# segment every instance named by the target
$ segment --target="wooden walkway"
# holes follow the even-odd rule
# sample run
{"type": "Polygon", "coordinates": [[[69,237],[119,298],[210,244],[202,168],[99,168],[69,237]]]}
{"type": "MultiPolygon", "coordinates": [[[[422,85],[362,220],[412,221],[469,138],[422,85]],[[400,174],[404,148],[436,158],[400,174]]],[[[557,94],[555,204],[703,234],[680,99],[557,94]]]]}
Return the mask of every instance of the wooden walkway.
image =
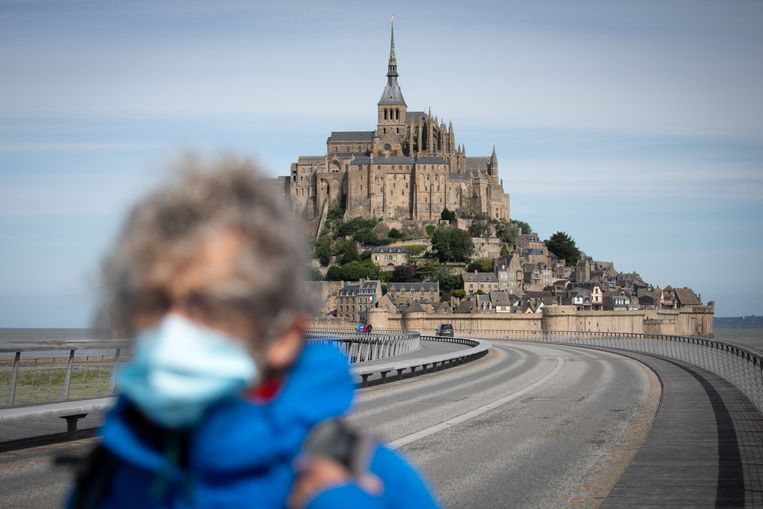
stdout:
{"type": "Polygon", "coordinates": [[[647,439],[601,507],[608,509],[627,507],[713,508],[726,507],[763,507],[763,415],[736,389],[720,377],[691,365],[667,359],[638,354],[626,353],[652,368],[660,378],[663,386],[662,400],[647,439]]]}

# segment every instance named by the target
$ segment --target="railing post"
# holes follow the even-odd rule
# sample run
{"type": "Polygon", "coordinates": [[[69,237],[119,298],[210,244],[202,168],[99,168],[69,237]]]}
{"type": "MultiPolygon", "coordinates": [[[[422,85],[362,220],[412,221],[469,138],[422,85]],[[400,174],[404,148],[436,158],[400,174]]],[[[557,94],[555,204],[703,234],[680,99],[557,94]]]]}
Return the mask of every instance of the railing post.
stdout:
{"type": "Polygon", "coordinates": [[[62,394],[62,400],[68,400],[70,391],[71,378],[72,374],[75,349],[70,349],[67,367],[64,382],[62,394]]]}
{"type": "Polygon", "coordinates": [[[119,367],[119,360],[121,352],[121,348],[117,348],[115,354],[114,359],[112,365],[110,388],[111,393],[114,394],[116,393],[116,379],[117,371],[119,367]]]}
{"type": "Polygon", "coordinates": [[[7,401],[7,406],[10,407],[14,405],[15,399],[16,388],[21,352],[15,352],[13,366],[9,386],[7,401]]]}

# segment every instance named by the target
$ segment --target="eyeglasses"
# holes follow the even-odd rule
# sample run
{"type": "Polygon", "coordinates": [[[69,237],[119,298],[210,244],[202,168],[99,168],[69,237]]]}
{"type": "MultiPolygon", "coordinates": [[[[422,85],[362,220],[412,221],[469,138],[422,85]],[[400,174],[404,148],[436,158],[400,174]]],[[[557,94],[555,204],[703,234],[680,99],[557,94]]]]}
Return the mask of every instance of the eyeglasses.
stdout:
{"type": "Polygon", "coordinates": [[[254,304],[253,299],[240,296],[200,291],[193,291],[181,296],[174,296],[163,290],[154,289],[139,292],[134,309],[137,319],[150,319],[159,318],[172,311],[179,311],[190,319],[208,323],[211,322],[215,323],[228,320],[233,315],[249,314],[254,304]]]}

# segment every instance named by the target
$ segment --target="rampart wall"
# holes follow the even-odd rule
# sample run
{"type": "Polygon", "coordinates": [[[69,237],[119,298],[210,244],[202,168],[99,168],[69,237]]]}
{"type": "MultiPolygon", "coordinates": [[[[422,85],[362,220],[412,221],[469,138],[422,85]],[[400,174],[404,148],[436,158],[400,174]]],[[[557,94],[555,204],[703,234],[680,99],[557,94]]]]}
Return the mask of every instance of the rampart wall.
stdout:
{"type": "Polygon", "coordinates": [[[687,309],[671,310],[597,311],[577,311],[573,306],[554,306],[545,309],[539,314],[493,313],[411,313],[397,314],[378,309],[369,312],[369,322],[377,329],[407,329],[418,330],[425,333],[432,333],[440,323],[451,323],[456,334],[492,333],[502,331],[537,331],[552,332],[563,331],[640,333],[711,337],[713,333],[713,308],[704,306],[687,309]]]}

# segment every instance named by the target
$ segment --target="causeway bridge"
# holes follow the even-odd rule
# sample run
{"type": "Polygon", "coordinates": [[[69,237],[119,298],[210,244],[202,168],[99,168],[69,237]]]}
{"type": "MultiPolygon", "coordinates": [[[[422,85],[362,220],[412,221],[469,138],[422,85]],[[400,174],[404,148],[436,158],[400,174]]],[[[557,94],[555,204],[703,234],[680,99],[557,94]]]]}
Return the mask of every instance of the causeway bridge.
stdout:
{"type": "MultiPolygon", "coordinates": [[[[354,363],[360,391],[350,421],[379,435],[411,458],[431,481],[445,507],[763,507],[763,355],[754,350],[705,338],[626,334],[536,333],[505,331],[486,337],[439,338],[411,331],[376,331],[370,335],[347,331],[314,331],[312,340],[336,342],[354,363]]],[[[111,370],[129,357],[129,345],[117,343],[47,345],[47,350],[0,349],[0,391],[5,391],[5,406],[0,412],[0,507],[59,507],[70,481],[70,470],[55,465],[55,456],[84,454],[94,442],[94,430],[112,399],[111,370]]]]}

